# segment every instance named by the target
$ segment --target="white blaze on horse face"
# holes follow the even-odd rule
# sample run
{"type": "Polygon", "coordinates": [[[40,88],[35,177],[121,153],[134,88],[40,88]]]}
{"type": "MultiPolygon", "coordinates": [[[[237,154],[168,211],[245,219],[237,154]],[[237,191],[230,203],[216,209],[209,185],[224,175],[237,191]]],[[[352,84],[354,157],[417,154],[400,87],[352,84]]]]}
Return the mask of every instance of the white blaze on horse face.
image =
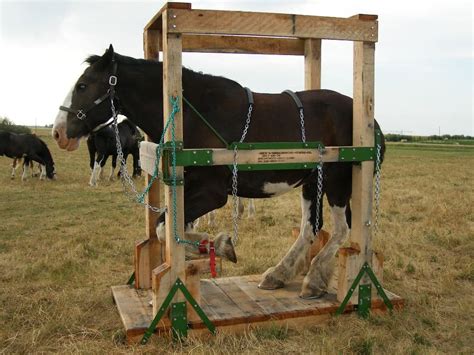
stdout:
{"type": "Polygon", "coordinates": [[[297,183],[290,185],[286,183],[280,182],[282,183],[264,183],[263,190],[264,193],[269,195],[274,196],[280,195],[289,191],[295,186],[297,185],[297,183]]]}
{"type": "MultiPolygon", "coordinates": [[[[79,146],[79,139],[75,138],[72,139],[67,137],[66,131],[67,129],[67,118],[68,112],[63,111],[59,110],[54,123],[52,130],[52,134],[53,138],[57,141],[58,146],[62,149],[66,149],[70,151],[76,150],[79,146]]],[[[70,107],[72,100],[73,86],[67,95],[63,103],[63,106],[70,107]]]]}

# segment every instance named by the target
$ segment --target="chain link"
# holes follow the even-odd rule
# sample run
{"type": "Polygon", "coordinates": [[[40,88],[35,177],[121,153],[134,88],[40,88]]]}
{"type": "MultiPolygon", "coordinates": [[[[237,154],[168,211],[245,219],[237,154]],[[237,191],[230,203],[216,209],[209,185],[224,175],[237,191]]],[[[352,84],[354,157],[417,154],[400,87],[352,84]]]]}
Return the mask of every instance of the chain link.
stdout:
{"type": "Polygon", "coordinates": [[[319,231],[319,224],[320,210],[322,201],[323,189],[323,149],[321,145],[318,145],[319,159],[319,163],[317,167],[317,186],[316,207],[316,214],[315,227],[316,235],[319,231]]]}
{"type": "Polygon", "coordinates": [[[301,108],[299,114],[300,112],[300,118],[301,130],[302,142],[305,143],[306,143],[305,126],[304,117],[304,113],[303,108],[301,108]]]}
{"type": "MultiPolygon", "coordinates": [[[[237,190],[238,180],[238,176],[237,159],[238,155],[237,146],[234,146],[233,162],[232,179],[232,194],[233,210],[232,215],[233,229],[233,233],[232,242],[235,247],[238,240],[238,214],[239,216],[238,207],[238,200],[237,196],[238,188],[237,190]]],[[[251,121],[251,117],[253,109],[253,105],[250,103],[245,124],[242,135],[238,143],[243,143],[246,137],[251,121]]]]}
{"type": "Polygon", "coordinates": [[[374,233],[373,234],[374,238],[378,231],[378,223],[380,211],[380,207],[381,181],[381,148],[382,148],[380,144],[377,144],[376,150],[375,175],[375,214],[374,233]]]}

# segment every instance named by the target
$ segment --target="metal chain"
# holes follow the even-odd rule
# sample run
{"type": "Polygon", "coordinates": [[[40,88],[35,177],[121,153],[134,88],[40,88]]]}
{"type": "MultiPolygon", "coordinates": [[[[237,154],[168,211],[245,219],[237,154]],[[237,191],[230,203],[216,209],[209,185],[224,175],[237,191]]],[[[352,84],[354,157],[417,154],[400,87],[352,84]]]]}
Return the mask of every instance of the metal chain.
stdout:
{"type": "MultiPolygon", "coordinates": [[[[233,229],[233,233],[232,242],[235,247],[238,240],[238,204],[237,193],[238,177],[237,158],[238,154],[237,150],[237,146],[234,146],[233,162],[232,179],[232,194],[233,210],[232,215],[233,229]]],[[[245,124],[243,132],[241,137],[239,143],[243,143],[248,132],[249,127],[251,122],[251,117],[253,109],[253,105],[250,103],[245,124]]]]}
{"type": "Polygon", "coordinates": [[[377,144],[376,150],[375,175],[375,215],[374,232],[374,236],[377,234],[378,230],[378,223],[380,211],[380,207],[381,179],[381,148],[382,148],[380,144],[377,144]]]}
{"type": "Polygon", "coordinates": [[[322,200],[323,175],[323,149],[321,145],[318,145],[319,159],[319,163],[317,167],[318,174],[317,175],[317,183],[316,214],[315,227],[316,235],[319,231],[319,221],[320,211],[322,200]]]}
{"type": "Polygon", "coordinates": [[[306,143],[305,127],[304,116],[303,108],[301,108],[300,111],[300,116],[301,130],[302,142],[305,143],[306,143]]]}
{"type": "Polygon", "coordinates": [[[132,179],[128,173],[120,140],[120,137],[118,129],[118,114],[114,104],[113,98],[111,98],[111,109],[113,117],[113,126],[115,133],[117,156],[120,168],[121,182],[125,193],[130,200],[144,205],[144,206],[152,211],[160,214],[166,211],[166,207],[161,208],[153,206],[145,202],[145,196],[149,191],[153,182],[159,177],[159,161],[161,157],[162,147],[165,133],[179,108],[176,103],[173,103],[173,109],[163,132],[156,150],[156,157],[155,170],[148,185],[142,193],[139,193],[132,179]]]}

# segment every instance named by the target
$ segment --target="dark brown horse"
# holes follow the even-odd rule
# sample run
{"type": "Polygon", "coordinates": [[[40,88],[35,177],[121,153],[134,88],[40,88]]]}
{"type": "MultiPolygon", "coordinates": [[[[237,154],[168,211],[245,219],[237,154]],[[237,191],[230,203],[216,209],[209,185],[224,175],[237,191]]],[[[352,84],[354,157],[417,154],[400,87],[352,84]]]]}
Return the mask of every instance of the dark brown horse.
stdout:
{"type": "MultiPolygon", "coordinates": [[[[114,74],[118,79],[115,89],[115,106],[157,143],[160,138],[163,128],[163,114],[162,63],[131,58],[116,54],[111,46],[103,56],[91,56],[86,60],[90,65],[81,76],[67,97],[54,125],[52,133],[61,149],[76,150],[80,138],[87,135],[96,127],[107,121],[111,115],[110,100],[100,100],[109,90],[109,78],[114,74]]],[[[309,170],[280,170],[272,171],[238,172],[238,196],[250,198],[268,198],[302,186],[301,204],[302,208],[301,234],[286,256],[275,266],[265,272],[260,288],[271,289],[281,287],[294,276],[302,265],[307,251],[313,241],[317,215],[321,216],[318,227],[322,227],[322,209],[316,214],[317,198],[317,172],[309,170]]],[[[247,91],[238,83],[226,78],[202,74],[183,68],[183,95],[211,124],[227,142],[237,142],[241,137],[249,107],[247,91]]],[[[325,293],[332,270],[330,260],[345,239],[350,225],[350,207],[352,168],[350,164],[340,163],[328,163],[324,165],[323,192],[327,197],[335,225],[331,240],[313,261],[302,287],[301,297],[318,297],[325,293]]],[[[304,108],[306,140],[311,141],[320,141],[326,146],[352,146],[352,99],[337,92],[326,90],[313,90],[296,93],[304,108]]],[[[288,94],[273,94],[253,93],[254,105],[246,142],[300,142],[302,137],[299,114],[295,101],[288,94]]],[[[226,166],[188,167],[185,172],[185,222],[189,223],[209,212],[225,205],[231,190],[231,170],[226,166]]],[[[184,134],[184,148],[222,148],[223,144],[187,104],[183,104],[184,134]]],[[[158,222],[164,224],[164,214],[158,222]]]]}

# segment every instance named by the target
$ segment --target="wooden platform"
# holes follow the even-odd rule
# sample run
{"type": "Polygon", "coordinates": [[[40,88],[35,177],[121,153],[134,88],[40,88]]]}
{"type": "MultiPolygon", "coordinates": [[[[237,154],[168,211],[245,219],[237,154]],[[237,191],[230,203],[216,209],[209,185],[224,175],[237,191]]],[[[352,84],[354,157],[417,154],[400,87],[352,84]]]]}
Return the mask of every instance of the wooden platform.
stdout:
{"type": "MultiPolygon", "coordinates": [[[[328,294],[321,299],[305,300],[298,297],[300,291],[302,279],[296,280],[289,284],[285,288],[271,291],[258,289],[257,285],[260,281],[261,275],[243,276],[201,280],[202,303],[201,307],[219,331],[229,331],[233,332],[246,329],[252,326],[283,323],[291,325],[314,324],[329,318],[337,309],[339,305],[334,294],[328,294]]],[[[112,293],[126,331],[127,338],[129,342],[139,341],[152,320],[152,308],[149,304],[151,297],[151,290],[137,290],[132,287],[125,285],[112,287],[112,293]]],[[[403,299],[393,293],[386,291],[395,308],[403,307],[403,299]]],[[[194,321],[189,324],[190,329],[198,330],[205,329],[205,325],[200,321],[194,321]]],[[[169,321],[166,319],[161,321],[157,330],[168,332],[170,326],[169,321]]],[[[385,310],[385,306],[381,300],[375,299],[372,303],[372,309],[385,310]]],[[[350,303],[346,309],[346,313],[354,311],[354,306],[350,303]]]]}

